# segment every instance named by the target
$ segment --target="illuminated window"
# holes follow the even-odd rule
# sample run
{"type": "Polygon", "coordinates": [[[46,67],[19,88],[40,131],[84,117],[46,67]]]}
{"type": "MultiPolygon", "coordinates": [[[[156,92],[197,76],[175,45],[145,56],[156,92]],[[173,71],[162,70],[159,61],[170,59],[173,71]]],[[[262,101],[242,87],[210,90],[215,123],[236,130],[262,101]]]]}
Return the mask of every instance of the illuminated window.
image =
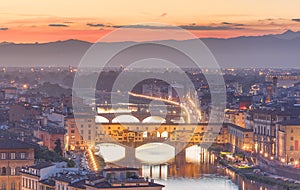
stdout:
{"type": "Polygon", "coordinates": [[[20,155],[21,159],[25,159],[25,153],[21,153],[20,155]]]}
{"type": "Polygon", "coordinates": [[[10,156],[11,159],[15,159],[15,153],[11,153],[10,156]]]}
{"type": "Polygon", "coordinates": [[[1,153],[1,159],[6,159],[6,153],[1,153]]]}

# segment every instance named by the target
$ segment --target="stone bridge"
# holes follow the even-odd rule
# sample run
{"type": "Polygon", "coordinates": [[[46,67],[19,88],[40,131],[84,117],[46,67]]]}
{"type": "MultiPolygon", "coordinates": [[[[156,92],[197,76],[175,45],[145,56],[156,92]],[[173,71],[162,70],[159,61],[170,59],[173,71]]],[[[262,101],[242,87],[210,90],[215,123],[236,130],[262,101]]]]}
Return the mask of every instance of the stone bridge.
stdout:
{"type": "Polygon", "coordinates": [[[103,123],[129,123],[127,122],[134,123],[149,123],[153,122],[162,123],[174,123],[175,120],[180,122],[181,123],[186,123],[187,119],[186,117],[183,117],[179,114],[167,114],[165,117],[161,115],[157,114],[153,114],[145,112],[133,112],[131,113],[102,113],[97,115],[96,118],[96,122],[103,123]]]}

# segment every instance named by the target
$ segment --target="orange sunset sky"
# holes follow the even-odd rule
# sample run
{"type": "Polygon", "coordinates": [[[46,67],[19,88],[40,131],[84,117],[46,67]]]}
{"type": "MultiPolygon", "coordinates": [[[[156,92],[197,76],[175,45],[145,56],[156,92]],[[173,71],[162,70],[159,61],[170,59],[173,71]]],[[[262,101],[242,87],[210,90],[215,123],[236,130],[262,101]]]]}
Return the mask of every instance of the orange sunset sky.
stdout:
{"type": "Polygon", "coordinates": [[[4,41],[20,43],[45,42],[72,39],[76,39],[94,42],[98,40],[102,36],[121,26],[148,22],[155,22],[168,24],[181,27],[190,31],[198,37],[211,37],[226,38],[240,36],[259,35],[281,33],[289,29],[295,31],[300,30],[300,0],[265,0],[261,1],[255,0],[250,1],[246,0],[150,0],[71,0],[2,0],[0,7],[0,42],[4,41]]]}

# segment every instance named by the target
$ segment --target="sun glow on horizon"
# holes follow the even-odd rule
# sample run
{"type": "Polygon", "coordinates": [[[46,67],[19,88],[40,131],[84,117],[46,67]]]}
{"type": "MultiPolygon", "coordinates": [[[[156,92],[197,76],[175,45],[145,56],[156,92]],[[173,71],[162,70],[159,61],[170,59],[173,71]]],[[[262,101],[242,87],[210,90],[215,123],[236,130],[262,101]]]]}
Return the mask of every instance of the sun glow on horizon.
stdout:
{"type": "Polygon", "coordinates": [[[132,0],[130,3],[118,0],[106,0],[100,1],[96,0],[92,0],[88,2],[79,0],[71,1],[47,0],[43,1],[33,0],[12,0],[1,4],[0,11],[0,42],[4,41],[21,43],[48,42],[60,40],[76,39],[85,41],[94,42],[103,36],[117,28],[138,23],[147,23],[151,22],[164,23],[180,27],[189,31],[200,38],[228,38],[242,36],[253,36],[278,33],[282,33],[288,29],[296,31],[300,30],[300,16],[297,8],[300,4],[299,0],[287,2],[282,0],[274,1],[268,0],[261,2],[249,2],[235,0],[221,1],[214,0],[209,2],[200,0],[175,1],[169,0],[161,1],[157,0],[149,1],[144,1],[132,0]]]}

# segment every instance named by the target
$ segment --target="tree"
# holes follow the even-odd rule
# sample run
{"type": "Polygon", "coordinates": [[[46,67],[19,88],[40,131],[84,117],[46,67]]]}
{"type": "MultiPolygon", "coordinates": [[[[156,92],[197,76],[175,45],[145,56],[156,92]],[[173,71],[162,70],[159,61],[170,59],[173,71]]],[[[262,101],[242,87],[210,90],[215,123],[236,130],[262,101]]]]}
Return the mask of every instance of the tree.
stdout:
{"type": "Polygon", "coordinates": [[[76,163],[72,160],[68,160],[67,158],[66,163],[67,161],[67,167],[72,168],[76,166],[76,163]]]}
{"type": "Polygon", "coordinates": [[[54,149],[54,150],[58,155],[62,156],[63,150],[62,152],[61,145],[61,141],[62,140],[58,139],[55,141],[55,145],[56,145],[54,149]]]}

